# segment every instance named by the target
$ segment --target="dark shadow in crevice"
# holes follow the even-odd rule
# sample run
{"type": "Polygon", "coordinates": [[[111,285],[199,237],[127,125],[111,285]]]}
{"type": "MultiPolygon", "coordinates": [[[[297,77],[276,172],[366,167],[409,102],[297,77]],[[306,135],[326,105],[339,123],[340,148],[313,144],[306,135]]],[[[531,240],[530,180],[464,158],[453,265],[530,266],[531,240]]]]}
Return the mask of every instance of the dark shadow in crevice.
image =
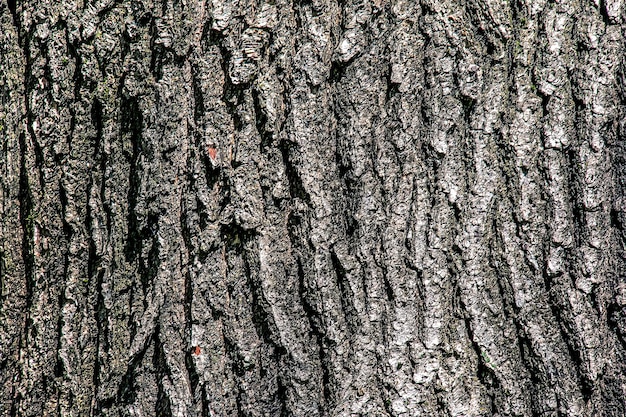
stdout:
{"type": "Polygon", "coordinates": [[[130,141],[132,145],[132,155],[128,155],[130,162],[129,185],[127,198],[128,204],[128,213],[127,217],[128,229],[128,236],[124,251],[127,262],[133,262],[141,251],[141,245],[140,226],[137,218],[136,211],[137,204],[140,197],[141,175],[141,168],[139,159],[140,155],[143,151],[142,137],[143,119],[137,100],[134,98],[126,99],[122,97],[120,108],[120,135],[122,141],[130,141]]]}
{"type": "MultiPolygon", "coordinates": [[[[101,404],[103,408],[110,408],[116,405],[123,404],[131,404],[135,402],[136,397],[137,381],[136,382],[137,371],[143,360],[148,346],[144,346],[142,349],[130,358],[125,374],[123,375],[115,397],[109,398],[102,401],[101,404]]],[[[133,339],[136,332],[132,331],[131,334],[131,339],[133,339]]]]}
{"type": "Polygon", "coordinates": [[[157,396],[155,407],[156,411],[156,417],[173,417],[171,409],[171,402],[165,391],[163,384],[163,381],[167,379],[171,379],[171,373],[167,365],[165,352],[159,337],[160,327],[157,325],[153,339],[154,347],[154,353],[152,362],[154,369],[158,387],[157,396]]]}
{"type": "Polygon", "coordinates": [[[272,144],[273,138],[273,134],[268,128],[267,124],[268,122],[266,113],[263,109],[261,101],[261,96],[259,92],[256,88],[252,88],[252,95],[254,107],[256,128],[261,138],[261,153],[264,154],[266,153],[266,149],[272,144]]]}
{"type": "Polygon", "coordinates": [[[16,28],[18,28],[18,32],[20,28],[20,26],[19,17],[17,13],[17,1],[15,0],[7,0],[7,5],[10,12],[12,16],[13,23],[16,28]]]}
{"type": "Polygon", "coordinates": [[[574,241],[573,245],[577,248],[580,247],[585,238],[586,222],[586,216],[582,201],[582,197],[583,193],[581,184],[584,182],[582,177],[584,174],[580,172],[580,163],[576,148],[570,147],[567,151],[569,177],[568,181],[569,189],[570,201],[573,217],[574,241]]]}
{"type": "MultiPolygon", "coordinates": [[[[620,306],[617,302],[613,302],[607,306],[607,322],[608,326],[616,335],[625,353],[626,351],[626,307],[620,306]]],[[[620,277],[623,281],[626,277],[620,277]]]]}
{"type": "Polygon", "coordinates": [[[324,333],[321,315],[315,309],[310,299],[312,290],[308,286],[301,259],[298,256],[297,260],[298,288],[299,298],[309,324],[310,334],[318,349],[318,353],[322,370],[322,378],[323,394],[326,406],[326,409],[332,409],[336,403],[336,397],[331,389],[335,385],[331,383],[330,360],[326,352],[330,344],[324,333]]]}
{"type": "Polygon", "coordinates": [[[35,257],[34,254],[33,240],[35,223],[34,214],[33,196],[30,188],[26,156],[27,150],[25,133],[19,135],[20,157],[19,188],[19,199],[20,203],[19,208],[20,212],[19,217],[22,233],[22,254],[24,266],[24,273],[26,285],[26,302],[25,311],[29,311],[32,303],[33,292],[35,287],[34,276],[35,257]]]}
{"type": "Polygon", "coordinates": [[[277,387],[278,385],[277,393],[278,399],[281,405],[281,408],[279,417],[290,417],[293,415],[289,411],[287,407],[288,398],[287,397],[287,388],[283,382],[281,377],[279,375],[277,378],[277,387]]]}
{"type": "Polygon", "coordinates": [[[463,109],[464,119],[469,129],[470,124],[472,112],[473,112],[475,107],[476,101],[475,99],[468,96],[462,95],[460,95],[459,99],[460,99],[463,109]]]}
{"type": "Polygon", "coordinates": [[[544,269],[543,275],[548,296],[549,304],[553,317],[557,320],[561,338],[564,342],[567,348],[569,356],[575,366],[578,386],[585,402],[589,401],[593,392],[593,382],[583,373],[584,365],[581,350],[580,341],[576,340],[576,332],[572,329],[568,319],[564,316],[570,312],[567,309],[559,299],[557,287],[563,285],[558,283],[558,281],[566,278],[561,274],[551,278],[544,269]]]}
{"type": "Polygon", "coordinates": [[[400,93],[399,89],[400,85],[401,84],[393,82],[391,78],[392,76],[392,66],[390,63],[389,66],[388,70],[385,75],[386,82],[387,86],[386,91],[386,102],[389,102],[396,95],[400,93]]]}
{"type": "MultiPolygon", "coordinates": [[[[492,362],[487,353],[482,350],[475,338],[470,317],[469,319],[467,316],[464,320],[469,340],[477,358],[477,363],[478,367],[477,372],[477,376],[480,382],[485,388],[491,404],[491,415],[499,415],[498,408],[499,403],[498,394],[501,389],[501,386],[497,376],[494,371],[489,365],[492,362]]],[[[463,311],[467,311],[466,306],[461,302],[461,307],[463,311]]]]}
{"type": "Polygon", "coordinates": [[[91,109],[91,115],[92,123],[96,131],[93,156],[95,158],[101,153],[103,158],[105,154],[101,151],[103,136],[103,130],[104,126],[103,119],[103,107],[99,99],[95,98],[92,104],[91,109]]]}
{"type": "Polygon", "coordinates": [[[297,146],[294,144],[283,139],[278,146],[282,154],[287,176],[289,181],[289,187],[291,198],[298,198],[310,206],[311,204],[311,199],[303,184],[301,177],[296,166],[298,155],[297,150],[297,146]]]}
{"type": "Polygon", "coordinates": [[[337,282],[341,295],[341,304],[342,310],[351,334],[355,334],[357,329],[360,327],[360,321],[354,303],[354,293],[353,293],[347,276],[347,272],[338,258],[333,248],[331,248],[330,255],[333,268],[336,274],[337,282]]]}
{"type": "Polygon", "coordinates": [[[608,13],[607,4],[607,0],[599,0],[599,12],[602,18],[603,22],[606,26],[614,25],[617,23],[612,22],[610,17],[608,13]]]}

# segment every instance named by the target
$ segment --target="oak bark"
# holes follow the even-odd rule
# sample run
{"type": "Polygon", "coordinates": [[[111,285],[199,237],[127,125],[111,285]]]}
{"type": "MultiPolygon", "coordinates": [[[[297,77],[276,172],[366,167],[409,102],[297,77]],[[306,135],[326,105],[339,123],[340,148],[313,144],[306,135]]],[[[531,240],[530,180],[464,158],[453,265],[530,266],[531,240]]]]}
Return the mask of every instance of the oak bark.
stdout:
{"type": "Polygon", "coordinates": [[[343,0],[0,0],[0,416],[626,416],[626,111],[624,6],[620,0],[480,0],[343,0]]]}

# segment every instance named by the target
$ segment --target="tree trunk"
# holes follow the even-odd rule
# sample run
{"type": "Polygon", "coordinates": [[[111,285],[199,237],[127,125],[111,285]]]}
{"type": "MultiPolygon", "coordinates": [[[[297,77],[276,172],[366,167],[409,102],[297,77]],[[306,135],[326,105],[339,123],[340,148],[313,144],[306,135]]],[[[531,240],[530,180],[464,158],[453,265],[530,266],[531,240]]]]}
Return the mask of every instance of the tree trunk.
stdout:
{"type": "Polygon", "coordinates": [[[626,416],[626,159],[625,12],[621,1],[300,0],[0,0],[0,416],[626,416]]]}

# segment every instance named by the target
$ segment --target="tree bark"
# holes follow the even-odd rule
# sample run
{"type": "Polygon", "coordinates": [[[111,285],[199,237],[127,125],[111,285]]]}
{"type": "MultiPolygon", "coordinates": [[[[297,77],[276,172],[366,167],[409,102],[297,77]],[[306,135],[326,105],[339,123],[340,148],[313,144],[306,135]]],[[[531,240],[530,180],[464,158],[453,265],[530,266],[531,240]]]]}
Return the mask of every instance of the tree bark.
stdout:
{"type": "Polygon", "coordinates": [[[0,416],[626,416],[626,161],[625,12],[621,1],[395,0],[349,1],[317,0],[0,0],[0,416]]]}

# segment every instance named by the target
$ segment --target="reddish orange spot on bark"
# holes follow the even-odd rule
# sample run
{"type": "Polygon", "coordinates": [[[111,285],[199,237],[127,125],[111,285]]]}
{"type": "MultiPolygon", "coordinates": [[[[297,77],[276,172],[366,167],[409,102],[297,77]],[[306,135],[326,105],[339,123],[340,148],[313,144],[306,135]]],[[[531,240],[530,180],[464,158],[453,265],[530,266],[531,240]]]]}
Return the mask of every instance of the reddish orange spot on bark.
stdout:
{"type": "Polygon", "coordinates": [[[217,149],[213,146],[209,146],[208,149],[208,153],[211,159],[214,160],[216,159],[217,153],[217,149]]]}
{"type": "Polygon", "coordinates": [[[196,355],[200,355],[201,353],[201,348],[199,346],[195,346],[194,350],[193,351],[194,354],[196,355]]]}

